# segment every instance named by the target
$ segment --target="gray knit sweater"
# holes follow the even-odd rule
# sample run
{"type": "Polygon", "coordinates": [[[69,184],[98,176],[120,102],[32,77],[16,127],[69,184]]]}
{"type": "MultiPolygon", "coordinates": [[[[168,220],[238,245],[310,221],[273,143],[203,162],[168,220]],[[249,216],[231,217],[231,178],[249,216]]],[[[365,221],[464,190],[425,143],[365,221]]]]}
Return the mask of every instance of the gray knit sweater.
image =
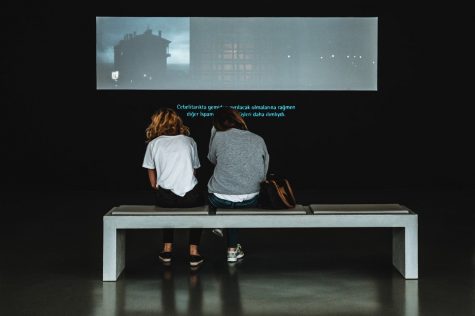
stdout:
{"type": "Polygon", "coordinates": [[[233,195],[247,194],[259,192],[261,181],[265,180],[269,163],[269,156],[266,145],[262,137],[249,131],[242,130],[233,128],[229,130],[215,132],[213,127],[210,141],[208,158],[215,166],[214,172],[208,183],[208,192],[233,195]]]}

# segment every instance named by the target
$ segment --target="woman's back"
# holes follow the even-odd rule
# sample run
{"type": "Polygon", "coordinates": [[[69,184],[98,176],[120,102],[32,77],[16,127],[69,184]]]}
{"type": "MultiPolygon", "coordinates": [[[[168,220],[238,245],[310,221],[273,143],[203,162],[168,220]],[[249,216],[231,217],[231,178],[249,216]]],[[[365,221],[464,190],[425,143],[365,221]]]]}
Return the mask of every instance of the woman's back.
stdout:
{"type": "Polygon", "coordinates": [[[144,167],[157,170],[157,182],[162,188],[169,189],[178,195],[183,196],[197,184],[197,180],[194,175],[194,170],[200,167],[197,150],[196,143],[192,138],[184,135],[162,135],[149,142],[144,159],[144,167]]]}
{"type": "Polygon", "coordinates": [[[210,148],[208,158],[212,163],[216,165],[214,172],[208,184],[208,192],[234,195],[254,193],[259,191],[259,186],[261,181],[265,180],[269,161],[269,157],[264,140],[258,135],[246,130],[232,128],[226,131],[217,131],[210,142],[210,148]]]}

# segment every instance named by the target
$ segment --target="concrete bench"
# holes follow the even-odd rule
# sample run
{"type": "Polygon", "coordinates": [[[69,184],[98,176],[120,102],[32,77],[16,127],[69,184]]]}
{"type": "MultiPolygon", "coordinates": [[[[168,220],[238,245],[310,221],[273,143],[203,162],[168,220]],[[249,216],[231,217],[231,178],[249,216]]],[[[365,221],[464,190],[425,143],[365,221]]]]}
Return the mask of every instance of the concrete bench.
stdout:
{"type": "Polygon", "coordinates": [[[218,209],[214,212],[210,212],[208,206],[185,209],[168,209],[143,205],[123,205],[113,208],[103,216],[103,281],[116,281],[125,267],[125,241],[127,229],[198,228],[320,228],[381,227],[392,228],[392,242],[393,264],[405,279],[418,279],[418,216],[407,207],[397,204],[312,204],[307,206],[299,205],[294,209],[286,210],[240,209],[218,209]]]}

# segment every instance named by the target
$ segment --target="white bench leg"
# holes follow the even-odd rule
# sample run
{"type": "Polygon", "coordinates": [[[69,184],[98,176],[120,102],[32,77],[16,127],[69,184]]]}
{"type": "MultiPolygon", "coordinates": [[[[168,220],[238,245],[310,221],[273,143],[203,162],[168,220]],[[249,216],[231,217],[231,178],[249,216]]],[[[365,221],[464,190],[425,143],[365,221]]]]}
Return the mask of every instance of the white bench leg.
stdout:
{"type": "Polygon", "coordinates": [[[125,266],[125,230],[116,229],[115,225],[111,225],[107,220],[104,220],[103,241],[103,281],[116,281],[119,276],[123,270],[125,266]]]}
{"type": "Polygon", "coordinates": [[[418,231],[417,220],[416,222],[405,227],[397,228],[393,228],[392,249],[393,247],[393,264],[398,271],[407,279],[418,279],[418,231]]]}

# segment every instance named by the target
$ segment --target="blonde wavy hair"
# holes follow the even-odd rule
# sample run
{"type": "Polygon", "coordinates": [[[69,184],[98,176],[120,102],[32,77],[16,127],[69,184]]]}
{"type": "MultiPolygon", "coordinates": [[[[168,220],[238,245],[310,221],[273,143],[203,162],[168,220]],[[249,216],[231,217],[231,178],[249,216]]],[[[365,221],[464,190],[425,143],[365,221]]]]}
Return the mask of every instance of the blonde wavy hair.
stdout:
{"type": "Polygon", "coordinates": [[[174,136],[175,135],[190,135],[190,131],[188,127],[184,125],[182,120],[180,116],[172,109],[168,108],[163,108],[153,114],[151,118],[151,123],[146,129],[146,138],[148,142],[162,135],[174,136]]]}

